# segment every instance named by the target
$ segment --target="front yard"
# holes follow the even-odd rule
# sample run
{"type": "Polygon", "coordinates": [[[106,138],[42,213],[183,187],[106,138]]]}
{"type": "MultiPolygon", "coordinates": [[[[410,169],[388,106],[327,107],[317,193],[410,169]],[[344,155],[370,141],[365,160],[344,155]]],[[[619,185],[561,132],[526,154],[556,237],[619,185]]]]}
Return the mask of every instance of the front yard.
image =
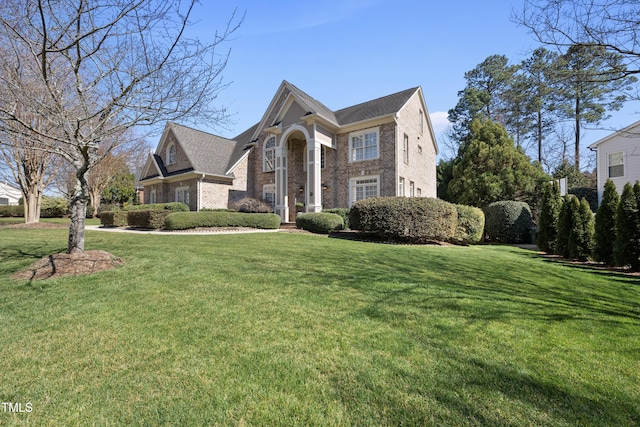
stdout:
{"type": "Polygon", "coordinates": [[[290,425],[623,426],[640,425],[640,279],[552,262],[523,249],[496,246],[446,247],[388,245],[332,239],[323,236],[285,233],[198,236],[121,234],[87,231],[87,249],[102,249],[126,260],[124,266],[93,275],[29,282],[10,279],[11,275],[46,255],[65,251],[66,229],[0,229],[0,402],[13,404],[0,406],[0,425],[290,425]]]}

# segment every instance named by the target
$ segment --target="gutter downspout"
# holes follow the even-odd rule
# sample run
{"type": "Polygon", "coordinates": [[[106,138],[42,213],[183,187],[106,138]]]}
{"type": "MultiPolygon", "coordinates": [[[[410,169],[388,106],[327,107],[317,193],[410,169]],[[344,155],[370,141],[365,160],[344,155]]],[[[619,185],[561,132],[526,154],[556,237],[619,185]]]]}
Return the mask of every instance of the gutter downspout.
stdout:
{"type": "Polygon", "coordinates": [[[197,190],[198,197],[197,195],[197,204],[196,211],[200,211],[202,206],[202,183],[205,177],[205,173],[204,175],[203,173],[198,181],[197,190]]]}

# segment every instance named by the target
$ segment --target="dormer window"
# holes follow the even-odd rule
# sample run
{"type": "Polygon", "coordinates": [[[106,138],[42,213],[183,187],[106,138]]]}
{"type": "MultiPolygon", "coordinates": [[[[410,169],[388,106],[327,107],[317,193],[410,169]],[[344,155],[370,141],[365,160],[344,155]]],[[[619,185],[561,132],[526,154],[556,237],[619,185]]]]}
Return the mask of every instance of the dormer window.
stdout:
{"type": "Polygon", "coordinates": [[[275,153],[276,141],[275,137],[271,137],[265,144],[264,148],[263,165],[263,172],[270,172],[275,170],[275,153]]]}
{"type": "Polygon", "coordinates": [[[171,164],[176,163],[176,154],[177,150],[175,144],[172,144],[168,147],[166,156],[167,160],[167,164],[171,164]]]}

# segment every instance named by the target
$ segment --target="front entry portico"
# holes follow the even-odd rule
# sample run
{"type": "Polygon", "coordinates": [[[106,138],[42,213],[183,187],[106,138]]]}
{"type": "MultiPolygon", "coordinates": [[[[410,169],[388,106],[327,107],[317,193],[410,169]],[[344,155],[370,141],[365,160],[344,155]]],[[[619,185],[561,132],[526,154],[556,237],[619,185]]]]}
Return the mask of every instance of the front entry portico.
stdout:
{"type": "Polygon", "coordinates": [[[292,221],[296,208],[296,204],[304,204],[303,212],[320,212],[322,208],[321,161],[321,144],[311,137],[305,127],[298,125],[293,125],[280,135],[276,135],[275,162],[275,213],[279,215],[283,223],[292,221]]]}

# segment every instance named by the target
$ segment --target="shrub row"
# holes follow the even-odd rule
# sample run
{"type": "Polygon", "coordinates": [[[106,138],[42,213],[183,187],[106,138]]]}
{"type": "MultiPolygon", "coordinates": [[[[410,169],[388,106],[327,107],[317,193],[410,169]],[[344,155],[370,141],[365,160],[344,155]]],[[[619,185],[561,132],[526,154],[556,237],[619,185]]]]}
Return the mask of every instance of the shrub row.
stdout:
{"type": "Polygon", "coordinates": [[[515,201],[499,201],[491,204],[485,207],[485,226],[486,238],[491,241],[506,243],[530,243],[532,240],[532,235],[534,227],[531,211],[527,203],[515,201]]]}
{"type": "Polygon", "coordinates": [[[117,210],[119,211],[105,211],[100,214],[100,221],[103,226],[110,227],[122,227],[128,225],[127,220],[127,211],[117,210]]]}
{"type": "Polygon", "coordinates": [[[334,231],[345,229],[343,217],[335,213],[330,213],[326,212],[316,212],[299,214],[296,218],[296,227],[315,233],[328,234],[334,231]]]}
{"type": "Polygon", "coordinates": [[[143,228],[164,228],[164,218],[172,212],[180,212],[189,211],[188,206],[182,203],[176,202],[170,202],[172,203],[132,205],[125,208],[101,212],[100,217],[101,225],[109,227],[120,227],[127,226],[143,228]],[[137,212],[148,212],[154,213],[137,214],[137,212]],[[130,215],[129,212],[136,212],[130,215]]]}
{"type": "Polygon", "coordinates": [[[141,210],[164,210],[172,212],[188,212],[189,208],[186,204],[179,202],[171,202],[167,203],[149,204],[132,205],[122,209],[128,211],[141,210]]]}
{"type": "Polygon", "coordinates": [[[165,228],[168,230],[182,230],[200,227],[246,227],[266,229],[277,229],[280,225],[280,218],[277,214],[263,213],[248,213],[221,211],[202,211],[200,212],[178,212],[170,214],[165,220],[165,228]]]}
{"type": "Polygon", "coordinates": [[[4,205],[6,206],[0,206],[0,217],[23,217],[24,215],[23,205],[14,205],[8,206],[4,205]]]}
{"type": "MultiPolygon", "coordinates": [[[[40,216],[42,218],[60,218],[67,214],[68,210],[66,206],[53,206],[49,207],[41,207],[40,216]]],[[[12,205],[10,206],[0,206],[0,217],[24,217],[24,205],[12,205]]]]}
{"type": "Polygon", "coordinates": [[[160,229],[165,227],[165,219],[173,212],[169,210],[132,210],[127,212],[127,222],[129,226],[138,228],[151,229],[160,229]]]}
{"type": "Polygon", "coordinates": [[[461,243],[477,243],[480,239],[482,233],[477,231],[479,226],[481,231],[484,222],[483,213],[478,209],[472,209],[459,208],[452,204],[442,200],[429,198],[381,197],[362,200],[355,203],[352,207],[350,213],[350,220],[351,228],[375,235],[380,238],[395,241],[400,241],[412,243],[444,242],[461,243]],[[462,219],[459,223],[459,214],[462,219]]]}

